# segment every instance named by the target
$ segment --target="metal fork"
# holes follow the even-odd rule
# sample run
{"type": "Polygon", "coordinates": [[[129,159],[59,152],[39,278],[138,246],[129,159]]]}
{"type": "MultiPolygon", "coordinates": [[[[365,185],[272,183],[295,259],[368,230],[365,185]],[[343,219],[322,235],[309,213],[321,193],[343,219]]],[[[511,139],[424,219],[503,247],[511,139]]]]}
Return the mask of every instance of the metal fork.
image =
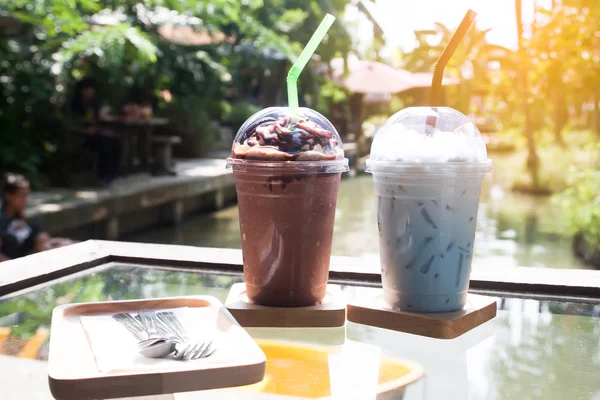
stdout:
{"type": "Polygon", "coordinates": [[[194,360],[209,357],[217,350],[212,348],[213,341],[201,343],[190,343],[186,331],[175,314],[170,311],[163,311],[156,314],[157,318],[163,323],[171,328],[174,333],[184,342],[185,346],[175,352],[174,358],[178,360],[194,360]]]}
{"type": "Polygon", "coordinates": [[[176,360],[186,361],[199,359],[209,357],[217,350],[212,347],[213,341],[199,343],[197,342],[190,342],[185,330],[174,313],[169,311],[161,312],[157,313],[153,311],[139,311],[137,317],[134,317],[128,313],[121,313],[113,315],[113,319],[119,322],[125,327],[139,340],[138,345],[138,351],[143,355],[153,358],[160,358],[171,357],[176,360]]]}
{"type": "Polygon", "coordinates": [[[156,338],[160,336],[157,328],[155,322],[155,311],[139,311],[138,314],[146,332],[148,339],[156,338]]]}
{"type": "Polygon", "coordinates": [[[193,360],[197,360],[202,358],[206,358],[212,355],[216,350],[212,348],[212,341],[208,342],[184,345],[186,346],[181,349],[177,349],[173,357],[176,360],[186,361],[193,360]]]}
{"type": "Polygon", "coordinates": [[[184,342],[188,341],[187,333],[179,321],[178,317],[172,312],[168,311],[164,311],[156,314],[156,316],[160,324],[169,330],[173,334],[177,337],[184,342]]]}
{"type": "Polygon", "coordinates": [[[144,328],[139,321],[132,316],[128,313],[119,313],[112,316],[112,318],[118,322],[123,326],[128,329],[131,334],[139,341],[146,339],[144,336],[144,328]]]}

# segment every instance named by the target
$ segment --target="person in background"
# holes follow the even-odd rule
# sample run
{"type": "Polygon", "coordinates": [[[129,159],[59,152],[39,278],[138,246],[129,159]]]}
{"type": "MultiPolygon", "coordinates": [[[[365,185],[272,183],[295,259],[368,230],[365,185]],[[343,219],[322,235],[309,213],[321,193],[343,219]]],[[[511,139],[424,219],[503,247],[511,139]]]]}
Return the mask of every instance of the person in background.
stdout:
{"type": "Polygon", "coordinates": [[[0,262],[25,256],[30,254],[64,246],[73,243],[70,239],[52,238],[46,233],[41,231],[39,227],[25,219],[24,214],[28,201],[30,192],[30,185],[28,180],[24,176],[17,174],[10,173],[5,176],[2,188],[2,203],[0,207],[0,262]]]}
{"type": "Polygon", "coordinates": [[[75,85],[75,92],[72,99],[69,112],[73,123],[73,130],[83,135],[84,142],[84,146],[90,149],[98,154],[98,167],[97,174],[98,178],[103,185],[109,186],[116,176],[119,168],[121,149],[121,142],[113,132],[101,126],[100,121],[109,119],[109,117],[102,109],[96,95],[96,85],[94,80],[90,78],[84,78],[75,85]]]}
{"type": "Polygon", "coordinates": [[[126,119],[136,120],[139,119],[152,119],[153,111],[158,105],[158,99],[152,92],[151,88],[148,83],[144,84],[139,84],[133,87],[129,97],[130,101],[125,105],[123,109],[126,119]]]}

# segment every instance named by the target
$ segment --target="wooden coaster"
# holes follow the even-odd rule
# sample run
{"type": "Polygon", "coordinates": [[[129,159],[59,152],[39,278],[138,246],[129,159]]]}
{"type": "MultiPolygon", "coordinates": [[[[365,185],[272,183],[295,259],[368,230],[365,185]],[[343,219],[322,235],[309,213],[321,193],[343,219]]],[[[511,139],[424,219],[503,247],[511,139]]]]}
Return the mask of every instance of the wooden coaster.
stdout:
{"type": "Polygon", "coordinates": [[[465,308],[460,311],[449,313],[412,313],[393,310],[386,306],[381,295],[372,300],[361,303],[348,304],[347,311],[347,321],[423,336],[441,339],[453,339],[494,318],[497,311],[496,300],[488,297],[473,294],[469,294],[465,308]]]}
{"type": "Polygon", "coordinates": [[[345,325],[346,315],[346,306],[340,286],[328,284],[326,298],[319,305],[304,307],[275,307],[252,304],[247,297],[244,283],[237,283],[232,286],[225,304],[227,308],[242,327],[339,327],[345,325]]]}

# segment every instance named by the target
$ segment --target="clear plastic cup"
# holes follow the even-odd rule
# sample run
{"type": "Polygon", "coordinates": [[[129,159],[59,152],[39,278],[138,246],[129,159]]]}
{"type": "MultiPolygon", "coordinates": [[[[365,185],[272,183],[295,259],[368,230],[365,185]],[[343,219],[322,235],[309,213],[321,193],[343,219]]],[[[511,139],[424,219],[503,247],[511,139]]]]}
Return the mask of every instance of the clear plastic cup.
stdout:
{"type": "Polygon", "coordinates": [[[380,240],[380,250],[384,299],[389,307],[403,311],[422,312],[450,312],[464,308],[468,291],[479,200],[483,178],[491,169],[484,141],[478,129],[466,116],[451,108],[413,107],[401,111],[390,117],[377,133],[372,144],[370,158],[367,162],[367,171],[373,174],[377,203],[377,218],[380,240]]]}
{"type": "Polygon", "coordinates": [[[316,305],[325,297],[328,278],[336,203],[341,174],[348,169],[348,160],[344,158],[343,147],[339,134],[328,120],[316,111],[305,108],[290,109],[281,107],[262,110],[249,118],[237,133],[233,143],[231,156],[227,161],[235,176],[238,201],[246,293],[251,302],[262,305],[296,307],[316,305]]]}

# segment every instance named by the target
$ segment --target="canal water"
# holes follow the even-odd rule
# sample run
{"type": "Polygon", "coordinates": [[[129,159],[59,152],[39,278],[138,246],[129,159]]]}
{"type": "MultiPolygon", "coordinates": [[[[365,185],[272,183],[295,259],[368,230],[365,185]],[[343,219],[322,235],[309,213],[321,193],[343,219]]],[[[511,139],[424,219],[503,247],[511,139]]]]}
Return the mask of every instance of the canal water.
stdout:
{"type": "MultiPolygon", "coordinates": [[[[566,222],[558,206],[549,197],[538,197],[516,194],[506,189],[508,160],[495,160],[494,172],[488,176],[483,188],[477,224],[473,268],[488,267],[505,267],[588,268],[572,254],[571,238],[566,229],[566,222]]],[[[371,175],[359,175],[355,177],[342,180],[337,204],[332,255],[362,257],[367,262],[378,262],[378,234],[376,224],[376,205],[371,175]]],[[[179,227],[156,229],[130,236],[125,240],[141,242],[191,245],[195,246],[240,248],[240,242],[237,205],[210,214],[190,217],[179,227]]]]}

